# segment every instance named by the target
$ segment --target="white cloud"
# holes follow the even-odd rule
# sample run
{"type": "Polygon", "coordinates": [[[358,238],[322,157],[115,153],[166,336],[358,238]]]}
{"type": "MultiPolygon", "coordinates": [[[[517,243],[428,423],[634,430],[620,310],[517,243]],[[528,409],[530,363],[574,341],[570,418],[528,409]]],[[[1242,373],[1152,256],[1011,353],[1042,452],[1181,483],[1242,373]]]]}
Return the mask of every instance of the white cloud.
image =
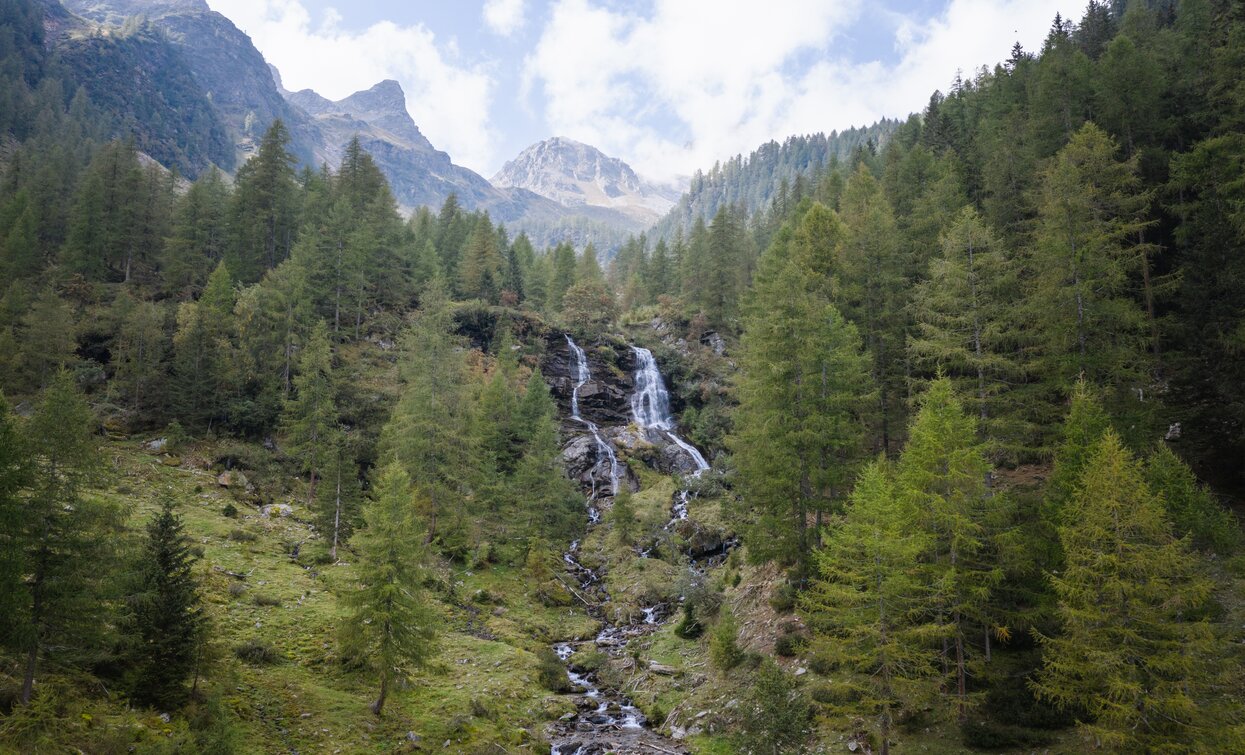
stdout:
{"type": "Polygon", "coordinates": [[[279,69],[287,89],[312,88],[330,99],[339,99],[388,78],[399,80],[407,96],[408,111],[436,148],[448,151],[456,162],[480,171],[488,168],[494,161],[495,140],[488,121],[494,82],[484,69],[460,64],[455,45],[439,43],[434,34],[422,24],[403,26],[385,20],[358,32],[340,28],[341,15],[330,9],[316,25],[302,0],[209,0],[210,7],[226,16],[250,36],[265,58],[279,69]]]}
{"type": "Polygon", "coordinates": [[[522,28],[525,22],[525,0],[486,0],[483,6],[482,13],[485,24],[490,30],[499,35],[509,37],[522,28]]]}
{"type": "Polygon", "coordinates": [[[922,108],[935,88],[946,90],[958,68],[969,78],[978,67],[1006,58],[1014,40],[1033,50],[1040,45],[1056,12],[1075,12],[1083,0],[953,0],[937,18],[920,22],[900,17],[894,32],[894,55],[878,55],[895,63],[847,61],[835,46],[864,10],[861,0],[769,0],[761,10],[747,0],[656,0],[650,15],[613,11],[586,0],[558,0],[538,43],[525,62],[523,96],[543,98],[545,118],[552,131],[594,144],[609,153],[625,156],[641,173],[660,179],[688,173],[740,152],[746,153],[768,139],[868,124],[882,117],[901,117],[922,108]]]}

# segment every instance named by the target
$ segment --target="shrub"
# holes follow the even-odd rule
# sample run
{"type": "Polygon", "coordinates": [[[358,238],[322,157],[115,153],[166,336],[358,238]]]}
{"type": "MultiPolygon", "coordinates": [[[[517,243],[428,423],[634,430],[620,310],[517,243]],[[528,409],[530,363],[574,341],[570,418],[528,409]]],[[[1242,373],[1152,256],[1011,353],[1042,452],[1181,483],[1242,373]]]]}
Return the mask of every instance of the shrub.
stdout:
{"type": "Polygon", "coordinates": [[[254,596],[253,601],[256,606],[267,607],[277,607],[281,606],[282,602],[280,598],[272,595],[260,595],[258,594],[254,596]]]}
{"type": "Polygon", "coordinates": [[[676,636],[687,640],[695,639],[702,635],[705,627],[697,620],[694,614],[693,608],[690,602],[684,601],[682,608],[682,617],[674,629],[676,636]]]}
{"type": "Polygon", "coordinates": [[[775,642],[775,654],[781,657],[793,657],[799,654],[805,642],[805,638],[797,632],[788,632],[779,636],[775,642]]]}
{"type": "Polygon", "coordinates": [[[794,609],[796,602],[796,590],[794,586],[788,582],[782,582],[775,590],[769,601],[770,606],[776,611],[782,613],[787,613],[794,609]]]}
{"type": "Polygon", "coordinates": [[[537,652],[538,664],[537,668],[538,678],[542,686],[551,691],[558,692],[567,692],[572,688],[565,668],[562,662],[551,648],[545,647],[537,652]]]}
{"type": "Polygon", "coordinates": [[[826,705],[842,705],[857,702],[861,696],[860,690],[855,686],[841,682],[825,681],[812,686],[809,692],[810,696],[815,702],[826,705]]]}
{"type": "Polygon", "coordinates": [[[228,539],[235,542],[253,542],[257,539],[256,535],[240,528],[234,528],[228,535],[228,539]]]}
{"type": "Polygon", "coordinates": [[[727,671],[734,668],[744,661],[745,655],[738,643],[738,625],[733,613],[730,609],[725,609],[720,613],[718,621],[711,630],[709,638],[709,651],[710,659],[714,666],[722,670],[727,671]]]}
{"type": "Polygon", "coordinates": [[[271,646],[256,640],[251,640],[245,643],[235,646],[234,653],[240,660],[253,665],[271,665],[280,661],[281,657],[277,650],[271,646]]]}
{"type": "Polygon", "coordinates": [[[237,518],[238,514],[238,508],[231,502],[225,505],[222,510],[223,515],[228,518],[237,518]]]}
{"type": "Polygon", "coordinates": [[[248,589],[247,585],[238,581],[236,581],[229,584],[228,593],[233,597],[239,597],[245,593],[248,589]]]}

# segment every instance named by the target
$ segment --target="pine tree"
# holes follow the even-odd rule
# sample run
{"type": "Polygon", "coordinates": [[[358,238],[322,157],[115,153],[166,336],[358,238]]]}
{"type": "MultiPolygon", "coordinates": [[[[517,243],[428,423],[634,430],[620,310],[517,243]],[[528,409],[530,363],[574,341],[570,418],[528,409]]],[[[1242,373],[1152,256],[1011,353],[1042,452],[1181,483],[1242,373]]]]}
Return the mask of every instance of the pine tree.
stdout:
{"type": "Polygon", "coordinates": [[[817,573],[808,591],[801,596],[801,608],[814,634],[809,653],[833,666],[835,681],[849,686],[860,695],[849,704],[834,706],[832,712],[852,718],[867,710],[878,733],[881,753],[888,754],[897,716],[917,708],[932,695],[936,656],[930,648],[945,631],[931,620],[928,610],[933,592],[920,561],[931,545],[925,530],[911,525],[921,516],[912,498],[899,494],[883,459],[866,466],[858,480],[845,513],[828,532],[826,545],[816,555],[817,573]]]}
{"type": "Polygon", "coordinates": [[[299,357],[297,373],[294,379],[294,397],[285,401],[281,422],[290,453],[299,459],[301,467],[309,476],[307,499],[307,509],[314,509],[317,493],[317,485],[335,456],[340,433],[337,417],[336,390],[333,382],[332,357],[327,325],[321,320],[314,325],[310,336],[299,357]]]}
{"type": "Polygon", "coordinates": [[[76,361],[76,329],[72,309],[50,287],[42,291],[22,318],[22,348],[17,360],[21,365],[25,386],[34,391],[48,386],[60,371],[76,361]]]}
{"type": "Polygon", "coordinates": [[[21,586],[23,579],[24,554],[18,546],[24,525],[24,507],[23,492],[29,485],[32,470],[23,435],[7,400],[0,393],[0,545],[0,609],[0,643],[13,637],[23,597],[21,586]]]}
{"type": "Polygon", "coordinates": [[[459,278],[458,289],[466,298],[478,298],[488,303],[496,303],[501,287],[503,269],[505,265],[497,244],[497,238],[489,219],[485,214],[478,220],[468,239],[458,270],[459,278]]]}
{"type": "Polygon", "coordinates": [[[361,588],[346,597],[352,613],[344,628],[343,641],[349,653],[370,660],[379,672],[379,695],[370,708],[375,715],[381,714],[392,684],[404,671],[422,666],[433,654],[437,617],[424,596],[423,584],[425,551],[414,513],[420,507],[415,504],[410,479],[398,463],[390,463],[382,471],[376,485],[375,500],[365,505],[364,516],[367,528],[359,538],[361,588]]]}
{"type": "Polygon", "coordinates": [[[1033,688],[1040,697],[1054,704],[1086,711],[1081,726],[1092,745],[1122,752],[1192,751],[1199,727],[1215,724],[1203,718],[1201,691],[1217,653],[1209,625],[1181,616],[1209,598],[1212,585],[1201,573],[1185,542],[1174,539],[1160,499],[1146,486],[1140,465],[1124,448],[1118,436],[1109,430],[1094,448],[1060,534],[1066,566],[1050,580],[1058,598],[1062,632],[1056,636],[1042,636],[1043,668],[1033,688]]]}
{"type": "Polygon", "coordinates": [[[582,515],[582,500],[573,483],[566,477],[562,464],[557,407],[541,373],[537,369],[529,378],[516,411],[516,435],[523,441],[522,452],[511,479],[510,500],[515,501],[519,509],[518,515],[526,524],[525,537],[529,540],[560,541],[568,537],[582,515]]]}
{"type": "Polygon", "coordinates": [[[199,301],[182,303],[177,314],[177,329],[174,337],[173,390],[172,400],[177,416],[196,426],[207,427],[228,418],[228,409],[234,393],[235,382],[232,336],[232,315],[236,294],[228,267],[222,261],[213,272],[199,301]]]}
{"type": "Polygon", "coordinates": [[[164,289],[183,301],[191,300],[200,294],[210,273],[225,256],[228,244],[228,214],[230,191],[219,170],[212,168],[200,176],[175,206],[170,237],[165,241],[161,274],[164,289]]]}
{"type": "Polygon", "coordinates": [[[197,581],[193,573],[195,558],[190,551],[190,539],[184,532],[182,519],[176,512],[173,499],[165,495],[159,513],[147,524],[147,538],[137,566],[135,589],[129,600],[130,615],[125,625],[131,640],[134,664],[133,693],[138,702],[166,709],[180,705],[186,698],[185,680],[197,675],[199,659],[206,628],[197,581]]]}
{"type": "Polygon", "coordinates": [[[1152,492],[1162,497],[1167,516],[1177,537],[1190,536],[1198,547],[1210,549],[1222,555],[1230,554],[1240,546],[1242,539],[1240,523],[1235,515],[1218,501],[1210,488],[1199,483],[1192,471],[1166,444],[1159,446],[1146,460],[1144,472],[1146,481],[1152,492]]]}
{"type": "Polygon", "coordinates": [[[576,259],[574,249],[569,243],[563,242],[553,249],[551,275],[547,295],[547,311],[552,312],[560,312],[563,305],[563,298],[566,292],[575,282],[576,259]]]}
{"type": "Polygon", "coordinates": [[[1061,440],[1055,451],[1053,470],[1047,488],[1045,497],[1046,519],[1055,524],[1062,523],[1063,514],[1081,481],[1081,477],[1090,456],[1102,437],[1112,426],[1095,390],[1085,380],[1077,381],[1072,393],[1069,412],[1061,429],[1061,440]]]}

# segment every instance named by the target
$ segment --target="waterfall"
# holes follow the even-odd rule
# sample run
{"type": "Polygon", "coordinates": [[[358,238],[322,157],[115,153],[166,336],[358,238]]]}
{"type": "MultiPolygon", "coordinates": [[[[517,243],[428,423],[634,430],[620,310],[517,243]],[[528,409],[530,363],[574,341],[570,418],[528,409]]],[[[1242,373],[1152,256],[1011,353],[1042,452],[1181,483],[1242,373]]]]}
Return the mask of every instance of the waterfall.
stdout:
{"type": "Polygon", "coordinates": [[[674,431],[676,425],[670,409],[668,393],[652,352],[644,347],[631,346],[638,362],[635,377],[635,390],[631,400],[632,415],[636,423],[643,428],[662,432],[691,458],[696,467],[693,476],[698,476],[711,467],[699,450],[679,437],[674,431]]]}
{"type": "MultiPolygon", "coordinates": [[[[581,416],[579,407],[578,394],[580,389],[592,378],[585,353],[568,334],[566,340],[576,362],[575,383],[571,397],[571,418],[582,424],[590,431],[597,445],[597,467],[604,460],[608,460],[611,485],[611,495],[617,495],[620,476],[620,470],[616,455],[611,445],[604,440],[597,425],[581,416]]],[[[592,498],[596,499],[595,480],[594,478],[592,498]]]]}

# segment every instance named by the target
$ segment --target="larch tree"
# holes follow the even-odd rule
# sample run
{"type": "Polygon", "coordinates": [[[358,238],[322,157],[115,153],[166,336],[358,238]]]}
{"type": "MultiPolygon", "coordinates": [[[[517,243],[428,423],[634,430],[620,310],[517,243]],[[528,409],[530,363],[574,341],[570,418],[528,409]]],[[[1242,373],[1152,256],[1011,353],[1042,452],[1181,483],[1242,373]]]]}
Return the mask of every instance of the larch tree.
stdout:
{"type": "Polygon", "coordinates": [[[381,715],[394,680],[423,665],[433,654],[438,618],[424,595],[426,549],[415,514],[418,509],[410,479],[400,464],[393,462],[384,467],[376,484],[375,497],[364,509],[366,528],[357,538],[360,555],[360,589],[345,598],[353,611],[344,628],[342,638],[348,653],[369,660],[379,672],[379,694],[370,707],[374,714],[381,715]]]}
{"type": "Polygon", "coordinates": [[[951,378],[979,421],[981,430],[1004,450],[1014,451],[1029,441],[1022,423],[1016,415],[1013,396],[1009,395],[1023,373],[1016,349],[1021,336],[1010,310],[1018,282],[1014,264],[975,208],[963,208],[940,238],[940,255],[931,261],[928,276],[914,289],[912,310],[915,328],[908,340],[908,352],[919,375],[932,376],[940,371],[951,378]]]}
{"type": "Polygon", "coordinates": [[[1115,141],[1097,126],[1088,122],[1075,133],[1069,143],[1057,154],[1043,174],[1035,243],[1031,257],[1033,277],[1026,314],[1035,325],[1040,355],[1037,367],[1050,390],[1066,390],[1081,376],[1096,384],[1114,386],[1120,400],[1146,388],[1148,361],[1144,310],[1130,290],[1130,281],[1148,262],[1138,250],[1138,234],[1148,225],[1142,215],[1150,199],[1139,187],[1135,160],[1117,161],[1115,141]]]}
{"type": "Polygon", "coordinates": [[[852,466],[862,456],[865,427],[860,408],[871,398],[866,357],[861,350],[859,333],[819,291],[822,283],[778,247],[772,247],[764,257],[746,311],[741,347],[735,434],[730,440],[750,525],[749,555],[763,560],[776,559],[806,567],[818,534],[817,523],[824,514],[838,509],[848,490],[852,466]]]}
{"type": "Polygon", "coordinates": [[[845,513],[835,518],[824,547],[816,553],[816,575],[799,603],[813,633],[810,654],[834,667],[833,677],[859,694],[850,704],[833,706],[831,713],[853,718],[866,710],[878,735],[881,754],[888,754],[897,718],[933,698],[937,658],[932,648],[945,631],[928,612],[933,590],[920,561],[931,545],[926,531],[911,524],[921,517],[912,498],[900,494],[884,459],[866,466],[858,479],[845,513]]]}
{"type": "MultiPolygon", "coordinates": [[[[1212,587],[1184,540],[1174,538],[1161,501],[1146,485],[1141,467],[1111,430],[1094,447],[1059,534],[1065,557],[1064,568],[1049,578],[1057,596],[1062,632],[1041,637],[1044,664],[1033,688],[1044,701],[1085,712],[1080,725],[1091,745],[1120,752],[1189,751],[1195,731],[1199,740],[1218,723],[1206,720],[1202,697],[1215,657],[1215,639],[1209,624],[1186,615],[1209,599],[1212,587]]],[[[1233,738],[1233,730],[1226,726],[1210,739],[1233,738]]],[[[1243,743],[1239,740],[1217,751],[1238,750],[1243,743]]]]}
{"type": "Polygon", "coordinates": [[[301,468],[309,475],[307,503],[309,511],[316,508],[318,484],[337,453],[340,431],[332,366],[332,355],[327,324],[321,320],[315,324],[299,358],[294,383],[294,396],[286,401],[282,412],[281,423],[290,453],[299,459],[301,468]]]}
{"type": "Polygon", "coordinates": [[[25,657],[20,698],[24,704],[31,700],[40,660],[53,648],[59,653],[84,652],[106,622],[103,617],[108,606],[103,585],[119,525],[119,512],[112,503],[83,495],[86,488],[103,474],[103,461],[95,438],[95,416],[68,372],[62,371],[50,384],[24,428],[24,446],[28,451],[33,477],[11,545],[22,564],[21,604],[15,613],[12,640],[25,657]]]}
{"type": "Polygon", "coordinates": [[[961,720],[966,714],[973,637],[981,630],[987,655],[991,630],[991,590],[1003,577],[993,553],[991,539],[999,525],[1001,499],[986,486],[990,468],[983,441],[978,437],[976,417],[966,411],[947,377],[935,378],[921,399],[920,408],[909,429],[909,439],[897,464],[897,494],[910,498],[920,527],[929,535],[925,560],[935,592],[931,605],[939,622],[947,627],[943,645],[944,664],[949,667],[961,720]]]}

